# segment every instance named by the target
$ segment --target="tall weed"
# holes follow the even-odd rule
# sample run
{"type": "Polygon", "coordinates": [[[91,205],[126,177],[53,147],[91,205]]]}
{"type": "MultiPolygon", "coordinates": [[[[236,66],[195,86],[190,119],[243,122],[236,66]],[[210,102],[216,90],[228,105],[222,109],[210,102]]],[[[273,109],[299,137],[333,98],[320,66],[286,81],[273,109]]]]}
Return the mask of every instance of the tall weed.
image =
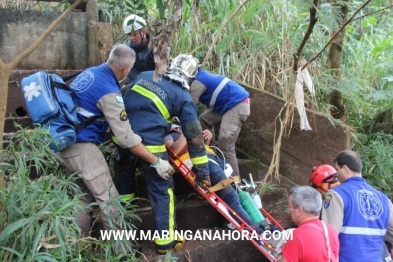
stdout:
{"type": "MultiPolygon", "coordinates": [[[[7,146],[0,154],[0,171],[6,174],[6,185],[0,192],[0,261],[89,261],[100,259],[118,261],[122,255],[116,255],[114,251],[122,244],[129,255],[122,256],[129,261],[135,260],[135,254],[132,250],[132,242],[122,242],[113,240],[104,242],[94,238],[80,238],[80,231],[75,218],[78,211],[85,208],[80,200],[82,194],[79,187],[75,183],[77,175],[66,176],[64,171],[58,163],[56,154],[49,149],[50,135],[39,129],[27,130],[17,126],[18,131],[6,141],[7,146]]],[[[121,215],[120,224],[121,228],[133,230],[132,219],[140,219],[133,213],[134,207],[123,207],[118,199],[113,199],[106,202],[117,207],[121,215]]],[[[88,207],[93,207],[97,204],[92,204],[88,207]]],[[[111,218],[109,222],[114,223],[111,218]]]]}

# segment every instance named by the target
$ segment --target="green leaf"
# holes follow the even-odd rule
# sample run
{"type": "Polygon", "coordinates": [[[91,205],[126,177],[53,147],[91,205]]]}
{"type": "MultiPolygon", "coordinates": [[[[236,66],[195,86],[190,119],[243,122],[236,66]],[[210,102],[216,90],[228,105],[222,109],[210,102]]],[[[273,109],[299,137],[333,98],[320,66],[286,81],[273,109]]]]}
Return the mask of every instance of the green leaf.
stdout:
{"type": "Polygon", "coordinates": [[[35,220],[35,215],[30,217],[22,219],[21,219],[10,224],[6,226],[6,228],[1,232],[0,237],[0,242],[4,241],[5,240],[13,233],[19,229],[25,226],[35,220]]]}
{"type": "Polygon", "coordinates": [[[33,257],[33,259],[41,261],[47,261],[55,262],[59,261],[54,258],[54,257],[47,253],[42,252],[35,254],[33,257]]]}
{"type": "Polygon", "coordinates": [[[165,13],[164,4],[162,0],[156,0],[156,4],[159,11],[159,18],[165,18],[165,13]]]}
{"type": "Polygon", "coordinates": [[[389,91],[385,90],[377,90],[372,93],[365,96],[366,99],[371,99],[375,101],[375,102],[380,101],[386,101],[393,97],[393,93],[389,91]]]}
{"type": "Polygon", "coordinates": [[[383,78],[383,80],[386,80],[390,82],[393,82],[393,76],[391,76],[383,78]]]}
{"type": "Polygon", "coordinates": [[[5,250],[9,251],[9,252],[14,254],[21,258],[23,257],[23,255],[15,250],[7,247],[0,247],[1,248],[5,250]]]}

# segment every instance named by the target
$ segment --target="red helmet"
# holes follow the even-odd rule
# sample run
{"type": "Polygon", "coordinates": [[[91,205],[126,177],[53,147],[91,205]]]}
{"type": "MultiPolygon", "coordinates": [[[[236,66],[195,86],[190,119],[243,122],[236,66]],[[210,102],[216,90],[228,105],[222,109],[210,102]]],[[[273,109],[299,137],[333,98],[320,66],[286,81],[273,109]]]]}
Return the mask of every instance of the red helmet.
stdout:
{"type": "Polygon", "coordinates": [[[309,181],[311,186],[315,188],[320,192],[327,192],[329,189],[334,187],[340,184],[337,177],[337,172],[334,167],[331,166],[326,164],[324,164],[317,167],[313,168],[311,176],[309,181]]]}

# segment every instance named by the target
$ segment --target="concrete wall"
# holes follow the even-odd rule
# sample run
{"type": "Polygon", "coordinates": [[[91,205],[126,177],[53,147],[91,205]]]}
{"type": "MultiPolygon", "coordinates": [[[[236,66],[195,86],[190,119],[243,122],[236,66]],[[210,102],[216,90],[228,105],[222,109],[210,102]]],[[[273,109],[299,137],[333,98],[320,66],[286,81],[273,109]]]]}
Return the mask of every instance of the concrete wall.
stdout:
{"type": "MultiPolygon", "coordinates": [[[[15,109],[21,106],[25,107],[24,99],[21,95],[20,82],[22,78],[43,69],[48,72],[54,72],[62,76],[72,74],[88,67],[89,66],[89,46],[96,46],[97,53],[92,54],[100,58],[94,60],[94,65],[98,65],[106,60],[113,45],[111,26],[109,23],[96,22],[94,15],[98,17],[98,10],[95,1],[89,1],[88,7],[91,15],[84,12],[71,12],[46,39],[29,56],[22,60],[18,66],[18,70],[15,69],[9,80],[9,88],[8,101],[6,113],[7,116],[15,116],[15,109]],[[92,42],[88,37],[88,26],[96,26],[96,42],[92,42]]],[[[56,12],[45,12],[26,10],[14,10],[10,9],[4,10],[0,9],[0,56],[3,62],[7,63],[20,53],[31,45],[41,34],[61,13],[56,12]]]]}
{"type": "MultiPolygon", "coordinates": [[[[325,116],[307,109],[307,115],[312,131],[300,131],[299,116],[295,109],[292,127],[289,137],[283,137],[281,142],[280,161],[280,166],[279,173],[284,177],[299,185],[307,185],[313,167],[323,163],[332,164],[335,157],[339,151],[346,149],[350,149],[350,130],[348,127],[336,124],[335,127],[325,116]]],[[[251,99],[251,112],[250,116],[243,127],[236,145],[237,149],[244,152],[263,163],[264,165],[269,166],[273,155],[273,147],[275,136],[277,137],[280,131],[280,123],[277,119],[278,114],[284,105],[285,101],[277,97],[257,89],[248,87],[251,99]]],[[[257,179],[262,179],[264,175],[259,173],[257,179]]],[[[256,167],[253,169],[264,169],[266,173],[267,168],[256,167]]]]}
{"type": "MultiPolygon", "coordinates": [[[[71,12],[59,25],[44,41],[42,44],[19,64],[17,68],[26,70],[33,69],[82,69],[87,67],[88,63],[87,40],[86,42],[87,28],[87,17],[86,13],[78,12],[71,12]]],[[[0,10],[0,56],[5,63],[9,62],[14,57],[30,46],[41,34],[60,14],[56,12],[44,12],[28,10],[14,10],[8,9],[6,10],[0,10]]]]}

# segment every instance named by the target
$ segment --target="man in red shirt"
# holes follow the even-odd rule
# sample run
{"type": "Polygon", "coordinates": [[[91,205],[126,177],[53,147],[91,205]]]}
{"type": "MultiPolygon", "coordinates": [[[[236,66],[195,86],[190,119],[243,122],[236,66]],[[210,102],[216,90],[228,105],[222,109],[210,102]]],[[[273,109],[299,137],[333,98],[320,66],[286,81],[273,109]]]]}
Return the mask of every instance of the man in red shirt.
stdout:
{"type": "Polygon", "coordinates": [[[291,189],[289,195],[288,201],[290,214],[293,221],[298,227],[293,232],[293,238],[288,240],[285,245],[280,256],[279,255],[278,261],[283,262],[287,261],[290,262],[324,262],[329,261],[336,262],[338,257],[339,249],[339,242],[337,233],[331,225],[318,219],[322,206],[322,197],[318,191],[308,186],[299,186],[291,189]]]}

